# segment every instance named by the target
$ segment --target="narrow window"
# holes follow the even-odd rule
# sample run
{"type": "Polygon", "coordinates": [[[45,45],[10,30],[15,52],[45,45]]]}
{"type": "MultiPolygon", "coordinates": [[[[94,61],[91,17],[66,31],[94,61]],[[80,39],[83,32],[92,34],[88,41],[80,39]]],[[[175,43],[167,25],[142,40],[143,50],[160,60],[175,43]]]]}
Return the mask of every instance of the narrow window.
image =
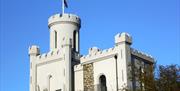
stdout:
{"type": "Polygon", "coordinates": [[[32,85],[32,77],[30,77],[30,82],[32,85]]]}
{"type": "Polygon", "coordinates": [[[124,81],[124,73],[122,69],[122,81],[124,81]]]}
{"type": "Polygon", "coordinates": [[[32,69],[32,61],[30,64],[30,68],[32,69]]]}
{"type": "Polygon", "coordinates": [[[122,49],[121,50],[121,60],[123,58],[122,49]]]}
{"type": "Polygon", "coordinates": [[[76,51],[79,52],[79,45],[78,47],[79,43],[79,32],[76,32],[76,51]]]}
{"type": "Polygon", "coordinates": [[[64,83],[63,86],[63,91],[67,90],[64,88],[66,88],[64,83]]]}
{"type": "Polygon", "coordinates": [[[64,73],[64,77],[65,75],[65,68],[64,71],[63,70],[64,73]]]}
{"type": "Polygon", "coordinates": [[[74,31],[73,34],[73,48],[75,52],[76,50],[76,31],[74,31]]]}
{"type": "Polygon", "coordinates": [[[55,39],[55,48],[57,48],[57,32],[55,30],[55,37],[54,35],[55,39]]]}

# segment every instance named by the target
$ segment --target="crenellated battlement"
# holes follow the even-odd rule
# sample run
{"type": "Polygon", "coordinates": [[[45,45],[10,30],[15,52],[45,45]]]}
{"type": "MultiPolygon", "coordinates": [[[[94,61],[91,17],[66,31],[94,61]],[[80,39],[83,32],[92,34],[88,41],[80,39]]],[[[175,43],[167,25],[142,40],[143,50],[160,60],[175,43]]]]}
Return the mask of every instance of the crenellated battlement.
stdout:
{"type": "Polygon", "coordinates": [[[48,26],[50,27],[55,24],[62,23],[70,23],[78,25],[80,28],[81,23],[81,19],[76,15],[72,14],[56,14],[52,16],[51,16],[48,21],[48,26]]]}
{"type": "Polygon", "coordinates": [[[132,54],[141,58],[143,58],[149,61],[153,62],[154,60],[154,58],[152,56],[145,53],[132,48],[131,49],[131,54],[132,54]]]}
{"type": "Polygon", "coordinates": [[[35,55],[33,56],[36,56],[40,54],[40,51],[39,46],[33,45],[29,47],[29,55],[31,56],[35,55]]]}
{"type": "Polygon", "coordinates": [[[130,36],[131,35],[125,32],[121,32],[123,33],[118,33],[115,37],[115,43],[118,44],[122,43],[123,42],[130,44],[132,44],[132,37],[130,36]]]}
{"type": "Polygon", "coordinates": [[[61,54],[63,53],[60,53],[59,49],[55,49],[57,50],[49,51],[48,53],[44,53],[40,55],[37,56],[37,61],[42,61],[42,62],[46,60],[54,59],[54,58],[62,56],[61,54]]]}
{"type": "Polygon", "coordinates": [[[116,53],[116,51],[114,47],[112,48],[101,50],[96,47],[93,47],[89,49],[89,54],[87,55],[83,55],[80,59],[81,61],[85,61],[83,60],[94,58],[99,57],[103,56],[101,57],[111,54],[116,53]]]}
{"type": "Polygon", "coordinates": [[[80,64],[74,66],[74,71],[82,71],[83,70],[83,66],[80,64]]]}

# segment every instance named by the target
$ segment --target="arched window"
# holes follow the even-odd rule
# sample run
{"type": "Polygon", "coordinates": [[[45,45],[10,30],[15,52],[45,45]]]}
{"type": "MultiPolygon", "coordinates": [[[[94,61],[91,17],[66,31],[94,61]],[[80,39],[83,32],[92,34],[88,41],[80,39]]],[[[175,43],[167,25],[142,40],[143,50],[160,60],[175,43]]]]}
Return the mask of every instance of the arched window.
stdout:
{"type": "Polygon", "coordinates": [[[55,42],[55,48],[57,48],[57,32],[55,30],[54,32],[55,36],[54,34],[55,42]]]}
{"type": "Polygon", "coordinates": [[[106,83],[106,79],[105,75],[101,75],[99,79],[100,83],[100,91],[107,91],[106,83]]]}

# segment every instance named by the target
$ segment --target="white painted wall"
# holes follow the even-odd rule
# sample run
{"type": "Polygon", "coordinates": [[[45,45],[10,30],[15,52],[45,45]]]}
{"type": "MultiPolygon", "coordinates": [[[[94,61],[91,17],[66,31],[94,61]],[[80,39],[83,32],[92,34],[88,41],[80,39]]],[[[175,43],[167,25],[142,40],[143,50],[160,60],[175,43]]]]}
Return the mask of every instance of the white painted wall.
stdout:
{"type": "Polygon", "coordinates": [[[101,75],[105,75],[106,79],[107,90],[110,91],[115,91],[116,89],[116,70],[115,61],[114,57],[112,57],[101,61],[95,62],[93,63],[94,69],[94,83],[95,85],[100,84],[99,82],[99,78],[101,75]]]}
{"type": "Polygon", "coordinates": [[[74,83],[75,87],[75,91],[83,91],[84,90],[83,77],[83,65],[82,67],[80,63],[79,65],[75,65],[74,67],[75,77],[75,82],[74,83]]]}
{"type": "Polygon", "coordinates": [[[64,79],[65,78],[64,73],[64,60],[60,60],[56,59],[58,60],[52,60],[52,62],[46,64],[38,65],[37,68],[37,85],[39,85],[40,89],[40,91],[43,91],[44,88],[48,88],[48,76],[51,75],[52,77],[50,79],[50,91],[54,91],[58,89],[63,89],[63,85],[65,84],[64,79]]]}

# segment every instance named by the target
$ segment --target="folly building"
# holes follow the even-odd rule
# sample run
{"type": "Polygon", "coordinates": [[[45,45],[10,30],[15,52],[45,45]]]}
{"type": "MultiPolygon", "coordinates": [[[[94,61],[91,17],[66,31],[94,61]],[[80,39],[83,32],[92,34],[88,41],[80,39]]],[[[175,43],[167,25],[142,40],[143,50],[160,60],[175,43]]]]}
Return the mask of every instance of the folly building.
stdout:
{"type": "MultiPolygon", "coordinates": [[[[86,55],[80,55],[80,48],[79,34],[81,26],[81,19],[77,15],[65,13],[60,14],[56,14],[51,16],[48,21],[48,25],[50,32],[50,52],[41,54],[38,46],[34,45],[29,47],[30,65],[30,91],[120,91],[126,87],[133,90],[139,86],[143,86],[143,83],[139,83],[136,79],[133,74],[135,73],[133,69],[135,66],[143,72],[145,68],[153,65],[154,61],[153,57],[145,53],[138,51],[131,47],[132,41],[132,37],[127,33],[121,33],[117,34],[114,38],[114,43],[113,47],[108,49],[102,50],[96,47],[89,48],[89,53],[86,55]]],[[[63,5],[66,6],[67,2],[64,2],[63,5]]]]}

